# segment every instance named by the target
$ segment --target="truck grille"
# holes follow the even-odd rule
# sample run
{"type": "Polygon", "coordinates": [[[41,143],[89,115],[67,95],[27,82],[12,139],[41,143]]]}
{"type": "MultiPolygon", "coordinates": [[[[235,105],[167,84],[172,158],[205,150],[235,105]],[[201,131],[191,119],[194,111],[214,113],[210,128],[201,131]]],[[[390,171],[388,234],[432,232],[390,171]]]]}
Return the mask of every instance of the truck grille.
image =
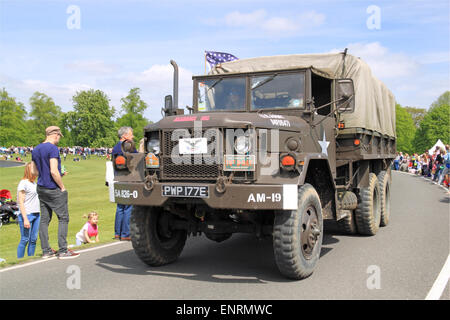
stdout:
{"type": "MultiPolygon", "coordinates": [[[[201,155],[195,155],[187,156],[191,159],[184,157],[184,161],[181,163],[172,159],[172,155],[177,156],[179,155],[176,148],[178,144],[178,139],[184,137],[177,134],[175,137],[176,141],[172,141],[173,131],[163,131],[162,133],[161,152],[161,180],[216,180],[222,172],[222,165],[217,159],[222,153],[219,154],[218,150],[219,144],[218,137],[224,137],[220,134],[219,129],[210,130],[203,130],[202,136],[208,139],[208,157],[198,157],[201,155]]],[[[193,129],[184,129],[186,133],[186,137],[194,137],[193,129]]]]}

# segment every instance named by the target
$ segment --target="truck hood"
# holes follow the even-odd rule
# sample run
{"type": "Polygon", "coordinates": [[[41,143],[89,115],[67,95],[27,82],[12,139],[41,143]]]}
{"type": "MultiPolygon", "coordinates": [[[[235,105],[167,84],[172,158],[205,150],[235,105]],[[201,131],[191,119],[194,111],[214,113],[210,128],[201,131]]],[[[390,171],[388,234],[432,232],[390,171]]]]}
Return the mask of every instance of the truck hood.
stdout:
{"type": "Polygon", "coordinates": [[[291,116],[274,113],[258,113],[237,112],[233,113],[200,113],[189,115],[182,115],[166,117],[155,123],[146,126],[145,131],[152,131],[168,129],[189,128],[194,128],[194,122],[201,122],[201,126],[204,128],[247,128],[250,126],[256,128],[276,129],[290,131],[302,131],[309,127],[305,120],[297,116],[291,116]]]}

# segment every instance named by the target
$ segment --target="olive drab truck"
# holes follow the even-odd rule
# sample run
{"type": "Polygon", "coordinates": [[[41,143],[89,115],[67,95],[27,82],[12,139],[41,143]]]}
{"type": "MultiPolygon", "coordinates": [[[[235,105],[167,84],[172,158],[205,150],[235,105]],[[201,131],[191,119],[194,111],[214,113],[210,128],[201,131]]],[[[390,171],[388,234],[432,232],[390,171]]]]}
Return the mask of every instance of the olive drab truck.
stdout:
{"type": "Polygon", "coordinates": [[[145,153],[130,153],[134,142],[126,141],[121,145],[125,155],[113,159],[115,175],[113,185],[115,202],[133,205],[130,227],[133,248],[140,259],[150,266],[161,266],[175,261],[180,256],[188,236],[204,235],[215,242],[225,241],[235,233],[250,233],[260,238],[272,236],[275,261],[282,275],[292,279],[301,279],[311,275],[319,260],[323,237],[324,220],[334,220],[345,233],[372,236],[389,223],[391,174],[390,169],[396,150],[394,97],[384,84],[374,77],[368,64],[346,52],[341,53],[288,55],[245,59],[219,64],[206,75],[193,76],[193,105],[186,110],[178,108],[178,68],[174,60],[174,93],[165,97],[162,120],[144,127],[145,153]]]}

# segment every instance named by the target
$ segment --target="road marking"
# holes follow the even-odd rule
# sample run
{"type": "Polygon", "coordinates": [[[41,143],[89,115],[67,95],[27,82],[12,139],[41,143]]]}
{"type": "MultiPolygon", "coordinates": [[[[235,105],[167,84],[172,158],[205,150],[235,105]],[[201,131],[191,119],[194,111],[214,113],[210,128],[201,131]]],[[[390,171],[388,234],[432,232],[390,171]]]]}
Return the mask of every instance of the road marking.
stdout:
{"type": "MultiPolygon", "coordinates": [[[[4,272],[18,269],[26,267],[33,265],[38,264],[57,259],[57,257],[52,257],[50,258],[37,260],[37,261],[30,262],[21,264],[16,266],[6,267],[2,269],[0,269],[0,273],[4,272]]],[[[87,249],[79,250],[74,250],[72,251],[83,253],[100,249],[120,244],[125,243],[129,243],[125,241],[118,241],[120,242],[116,242],[100,246],[87,249]]]]}
{"type": "Polygon", "coordinates": [[[450,189],[442,185],[440,185],[436,182],[430,179],[432,178],[428,177],[427,177],[419,175],[413,173],[405,172],[397,170],[393,170],[393,172],[396,172],[409,175],[411,176],[415,176],[420,177],[425,180],[429,181],[441,188],[445,191],[450,194],[450,189]]]}
{"type": "Polygon", "coordinates": [[[426,300],[439,300],[442,294],[445,289],[450,277],[450,255],[449,255],[441,271],[425,299],[426,300]]]}

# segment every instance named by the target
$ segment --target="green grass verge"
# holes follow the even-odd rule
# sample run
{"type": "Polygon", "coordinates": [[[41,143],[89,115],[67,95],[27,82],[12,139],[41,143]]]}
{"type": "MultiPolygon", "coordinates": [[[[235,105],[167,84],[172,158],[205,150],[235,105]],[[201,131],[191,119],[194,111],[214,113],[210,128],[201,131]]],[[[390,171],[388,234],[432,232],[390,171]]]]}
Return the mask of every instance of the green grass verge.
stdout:
{"type": "MultiPolygon", "coordinates": [[[[69,245],[75,244],[75,235],[88,220],[82,216],[87,214],[91,211],[96,211],[99,215],[99,234],[100,242],[96,244],[83,245],[75,248],[77,250],[111,242],[114,235],[114,224],[116,204],[109,201],[109,196],[108,189],[105,184],[106,161],[104,157],[91,156],[90,159],[73,162],[73,156],[68,156],[65,162],[62,158],[62,163],[65,167],[68,173],[63,179],[64,185],[68,191],[69,199],[69,228],[67,240],[69,245]]],[[[42,252],[39,238],[36,247],[35,257],[28,257],[26,251],[24,259],[17,259],[17,249],[20,239],[20,231],[19,226],[13,219],[11,223],[4,225],[0,228],[0,258],[7,260],[0,264],[0,267],[8,266],[40,258],[42,252]]],[[[0,168],[0,189],[6,189],[10,190],[14,201],[16,201],[17,187],[24,173],[24,167],[15,167],[11,168],[0,168]]],[[[49,239],[51,247],[58,250],[57,236],[58,222],[57,216],[53,214],[49,227],[49,239]]],[[[32,157],[28,156],[24,161],[30,161],[32,157]]]]}

